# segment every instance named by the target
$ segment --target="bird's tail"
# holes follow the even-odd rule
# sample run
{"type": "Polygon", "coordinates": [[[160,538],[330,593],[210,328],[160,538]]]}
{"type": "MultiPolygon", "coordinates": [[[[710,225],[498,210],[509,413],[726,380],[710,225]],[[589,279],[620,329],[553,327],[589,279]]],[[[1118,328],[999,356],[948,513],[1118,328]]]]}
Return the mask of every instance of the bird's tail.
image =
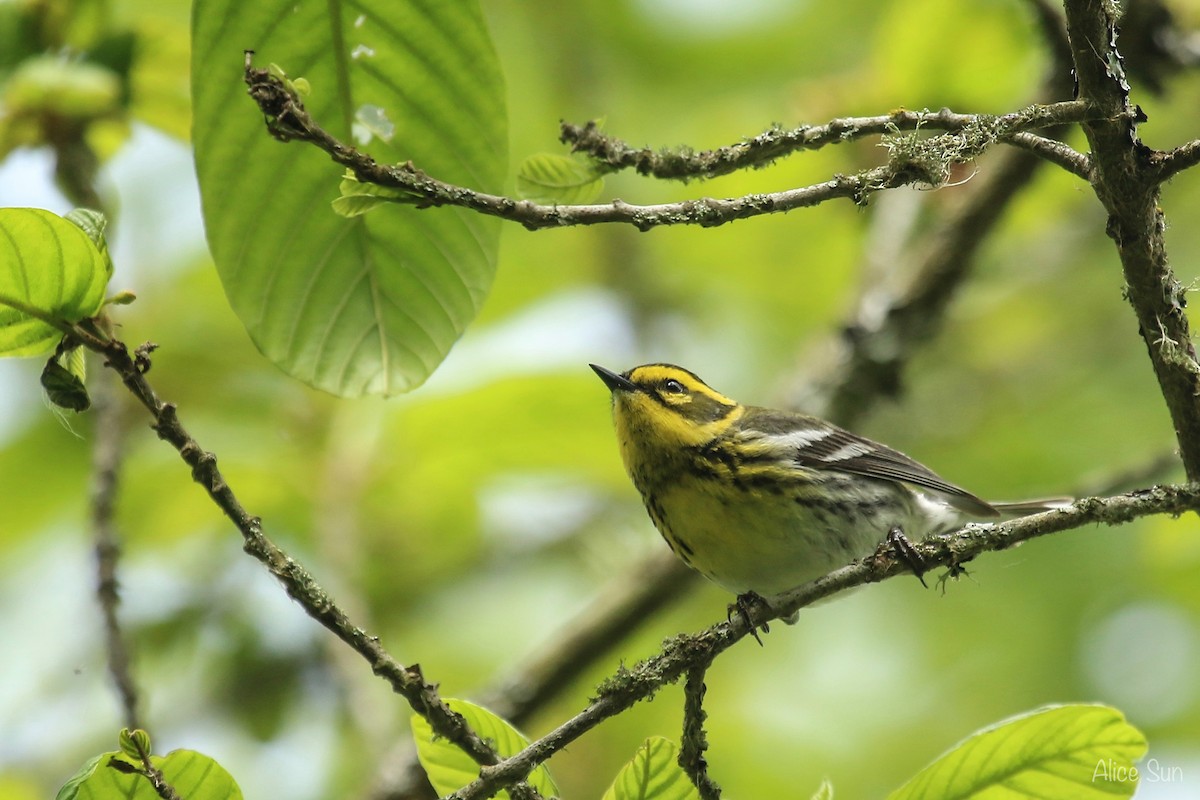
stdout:
{"type": "Polygon", "coordinates": [[[1052,510],[1059,510],[1068,508],[1074,503],[1074,498],[1066,497],[1058,497],[1010,502],[991,502],[990,505],[1000,512],[1003,517],[1010,518],[1020,517],[1052,510]]]}

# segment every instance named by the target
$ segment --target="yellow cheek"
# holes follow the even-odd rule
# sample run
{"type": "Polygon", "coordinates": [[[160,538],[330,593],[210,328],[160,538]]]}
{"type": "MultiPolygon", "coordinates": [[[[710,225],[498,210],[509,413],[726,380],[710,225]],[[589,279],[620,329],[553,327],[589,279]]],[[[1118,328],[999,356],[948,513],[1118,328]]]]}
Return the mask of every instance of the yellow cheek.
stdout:
{"type": "Polygon", "coordinates": [[[691,443],[694,427],[677,413],[642,394],[618,396],[614,412],[619,437],[636,446],[676,447],[691,443]]]}

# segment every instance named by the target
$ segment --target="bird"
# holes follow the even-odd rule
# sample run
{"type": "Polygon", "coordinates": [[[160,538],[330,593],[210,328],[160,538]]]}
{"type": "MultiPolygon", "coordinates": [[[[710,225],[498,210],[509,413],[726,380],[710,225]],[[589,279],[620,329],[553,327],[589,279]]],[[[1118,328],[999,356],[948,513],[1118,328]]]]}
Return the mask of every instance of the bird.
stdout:
{"type": "Polygon", "coordinates": [[[817,417],[793,411],[746,405],[718,392],[691,371],[671,364],[652,362],[618,373],[596,364],[589,365],[611,392],[612,412],[621,458],[655,526],[677,557],[705,577],[738,596],[738,606],[787,591],[875,551],[887,541],[920,578],[923,564],[908,542],[957,529],[968,521],[1025,515],[1067,506],[1069,498],[1002,503],[988,502],[947,480],[903,453],[817,417]]]}

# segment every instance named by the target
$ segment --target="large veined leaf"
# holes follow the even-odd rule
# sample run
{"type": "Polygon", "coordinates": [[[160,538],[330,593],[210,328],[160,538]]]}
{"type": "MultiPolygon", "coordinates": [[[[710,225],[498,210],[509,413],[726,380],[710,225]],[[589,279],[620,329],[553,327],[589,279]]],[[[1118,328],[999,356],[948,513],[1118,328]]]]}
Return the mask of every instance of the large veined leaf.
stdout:
{"type": "Polygon", "coordinates": [[[95,315],[103,303],[105,288],[112,272],[112,265],[103,246],[103,217],[95,212],[73,212],[80,221],[76,223],[45,210],[28,208],[0,208],[0,356],[28,356],[47,352],[62,338],[62,333],[51,321],[76,322],[95,315]]]}
{"type": "Polygon", "coordinates": [[[521,164],[516,177],[516,190],[521,197],[538,203],[579,204],[592,202],[602,191],[604,184],[603,174],[590,163],[578,157],[541,153],[529,157],[521,164]]]}
{"type": "Polygon", "coordinates": [[[260,350],[288,373],[320,389],[347,396],[400,393],[423,383],[474,317],[493,281],[499,222],[457,209],[418,209],[394,204],[349,219],[332,211],[343,170],[314,146],[298,142],[283,144],[271,138],[242,81],[243,50],[254,49],[256,65],[278,64],[291,78],[304,78],[312,89],[304,103],[322,127],[387,164],[411,161],[434,176],[485,191],[498,191],[506,170],[507,139],[502,76],[477,2],[470,0],[363,0],[348,2],[197,0],[193,13],[194,144],[209,245],[229,301],[260,350]]]}
{"type": "MultiPolygon", "coordinates": [[[[435,736],[429,723],[418,715],[413,715],[411,722],[418,758],[431,784],[440,795],[448,794],[467,785],[479,776],[479,765],[453,743],[435,736]]],[[[530,743],[525,736],[507,722],[481,706],[459,699],[445,699],[446,704],[454,711],[462,715],[477,735],[490,742],[500,757],[512,757],[530,743]]],[[[542,764],[530,773],[527,780],[545,797],[554,797],[560,794],[546,767],[542,764]]],[[[508,791],[501,791],[496,797],[509,798],[508,791]]]]}
{"type": "MultiPolygon", "coordinates": [[[[160,796],[147,777],[130,771],[133,767],[128,758],[116,751],[91,758],[58,792],[55,800],[157,800],[160,796]]],[[[177,749],[163,757],[151,755],[151,762],[180,796],[192,800],[242,800],[243,795],[231,775],[213,759],[194,751],[177,749]]]]}
{"type": "Polygon", "coordinates": [[[1132,796],[1138,783],[1134,762],[1146,753],[1146,740],[1116,709],[1097,705],[1055,706],[1015,718],[973,735],[921,771],[890,796],[889,800],[964,800],[968,798],[1053,798],[1065,800],[1108,800],[1132,796]]]}
{"type": "Polygon", "coordinates": [[[662,737],[649,737],[639,748],[632,760],[623,767],[604,796],[602,800],[699,800],[699,792],[678,763],[678,750],[672,742],[662,737]]]}

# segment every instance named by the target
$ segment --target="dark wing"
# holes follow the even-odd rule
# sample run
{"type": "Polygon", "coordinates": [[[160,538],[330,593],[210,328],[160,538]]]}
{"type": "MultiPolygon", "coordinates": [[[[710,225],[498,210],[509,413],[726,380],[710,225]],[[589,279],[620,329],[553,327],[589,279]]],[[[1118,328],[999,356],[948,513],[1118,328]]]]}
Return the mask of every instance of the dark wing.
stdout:
{"type": "Polygon", "coordinates": [[[867,477],[902,482],[930,490],[941,496],[951,505],[969,515],[979,517],[999,516],[997,509],[968,491],[946,481],[927,467],[895,449],[849,432],[830,423],[811,417],[801,417],[799,427],[797,415],[763,409],[756,414],[755,425],[777,443],[788,442],[792,459],[797,465],[808,468],[835,470],[867,477]]]}

